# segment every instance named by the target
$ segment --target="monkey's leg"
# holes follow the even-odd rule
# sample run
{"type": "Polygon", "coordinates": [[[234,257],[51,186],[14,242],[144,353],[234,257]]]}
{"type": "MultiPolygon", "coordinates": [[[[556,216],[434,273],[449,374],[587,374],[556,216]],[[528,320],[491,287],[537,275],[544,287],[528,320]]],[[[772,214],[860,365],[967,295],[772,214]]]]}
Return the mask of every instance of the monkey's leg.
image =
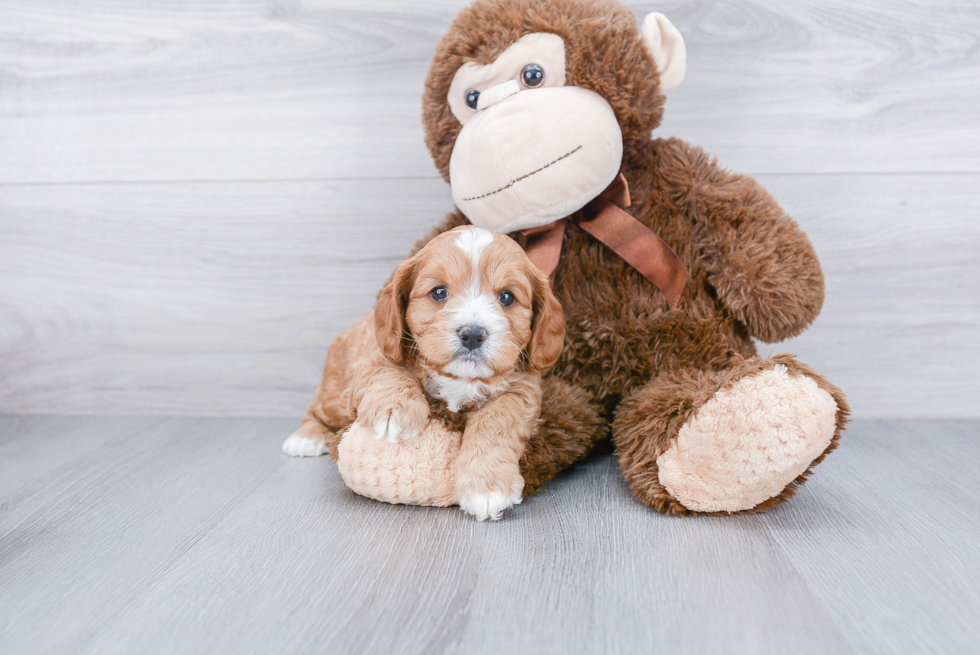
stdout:
{"type": "Polygon", "coordinates": [[[525,482],[523,494],[526,498],[538,490],[540,486],[566,468],[585,457],[597,443],[608,436],[608,424],[601,416],[599,409],[588,392],[554,377],[545,377],[542,386],[542,410],[537,429],[530,438],[521,461],[521,472],[525,482]]]}
{"type": "Polygon", "coordinates": [[[696,370],[675,371],[657,378],[627,396],[620,405],[613,426],[613,438],[622,471],[635,497],[659,511],[673,515],[748,513],[765,511],[789,499],[826,454],[835,448],[850,409],[842,392],[813,370],[790,355],[781,355],[768,359],[734,360],[730,369],[708,372],[696,370]]]}

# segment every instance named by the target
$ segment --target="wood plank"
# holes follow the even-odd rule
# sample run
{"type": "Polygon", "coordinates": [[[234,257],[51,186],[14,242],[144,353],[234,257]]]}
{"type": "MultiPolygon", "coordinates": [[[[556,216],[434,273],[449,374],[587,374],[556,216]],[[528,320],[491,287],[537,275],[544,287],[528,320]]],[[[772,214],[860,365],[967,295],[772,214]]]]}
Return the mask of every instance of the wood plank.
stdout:
{"type": "Polygon", "coordinates": [[[980,185],[977,176],[764,176],[760,179],[809,235],[819,255],[827,282],[825,306],[814,325],[800,337],[775,345],[759,344],[760,353],[793,352],[831,378],[847,393],[855,416],[866,417],[951,418],[980,416],[980,378],[974,372],[978,361],[970,345],[980,341],[980,225],[975,219],[976,190],[980,185]]]}
{"type": "MultiPolygon", "coordinates": [[[[26,0],[2,0],[0,32],[0,183],[432,176],[436,174],[422,140],[419,100],[434,46],[465,0],[316,1],[297,3],[145,0],[124,4],[103,0],[48,5],[26,0]]],[[[774,5],[757,0],[726,3],[669,1],[631,4],[639,15],[655,8],[670,16],[688,41],[689,77],[671,96],[661,134],[681,136],[718,154],[727,165],[746,172],[980,172],[980,119],[974,109],[980,101],[980,58],[971,29],[980,21],[980,7],[954,2],[916,6],[900,0],[870,3],[804,1],[774,5]]]]}
{"type": "MultiPolygon", "coordinates": [[[[283,462],[278,446],[290,423],[279,420],[166,420],[146,418],[130,423],[125,434],[110,419],[61,419],[59,425],[48,420],[35,437],[40,445],[56,448],[64,432],[73,432],[78,441],[104,442],[85,456],[50,473],[42,459],[20,463],[42,476],[4,498],[3,535],[0,539],[0,637],[4,653],[72,653],[164,570],[168,568],[283,462]],[[27,498],[28,502],[14,502],[14,516],[7,515],[7,501],[27,498]]],[[[4,474],[14,462],[2,461],[4,474]]]]}
{"type": "Polygon", "coordinates": [[[7,412],[298,415],[318,381],[328,342],[372,308],[376,294],[399,260],[452,206],[447,186],[440,180],[400,181],[379,192],[376,182],[306,182],[263,184],[128,185],[6,188],[0,189],[0,331],[2,410],[7,412]]]}
{"type": "Polygon", "coordinates": [[[975,144],[980,142],[980,122],[974,109],[980,89],[968,82],[980,76],[980,54],[975,47],[973,26],[980,24],[980,6],[950,2],[917,4],[901,1],[869,2],[806,0],[780,3],[758,2],[676,2],[640,4],[646,9],[664,12],[679,28],[687,43],[689,72],[684,84],[669,97],[662,132],[690,140],[718,156],[725,164],[746,173],[835,172],[927,172],[978,171],[975,144]]]}
{"type": "Polygon", "coordinates": [[[175,652],[315,652],[488,653],[648,652],[683,647],[686,652],[782,653],[790,642],[801,653],[849,652],[844,640],[788,561],[765,531],[735,520],[678,521],[658,516],[631,499],[610,457],[604,457],[576,469],[497,524],[477,523],[453,509],[429,509],[386,506],[352,496],[343,489],[333,466],[323,461],[292,461],[268,480],[81,649],[81,653],[143,653],[162,642],[175,652]],[[712,630],[702,630],[706,616],[712,617],[712,630]]]}
{"type": "Polygon", "coordinates": [[[931,421],[878,421],[854,423],[839,449],[821,466],[805,493],[771,516],[764,527],[781,546],[812,592],[823,599],[836,624],[857,653],[966,653],[974,651],[980,639],[980,561],[976,556],[976,536],[980,531],[977,485],[980,480],[974,464],[980,456],[980,426],[975,422],[931,421]]]}
{"type": "Polygon", "coordinates": [[[80,469],[91,467],[92,461],[104,458],[103,449],[128,450],[126,442],[133,434],[160,421],[143,418],[99,418],[97,431],[86,421],[79,422],[61,417],[22,417],[0,416],[0,461],[3,465],[0,477],[0,535],[5,534],[42,506],[53,504],[66,493],[74,493],[80,469]]]}
{"type": "Polygon", "coordinates": [[[974,461],[979,456],[978,421],[856,421],[836,451],[792,502],[764,515],[693,519],[662,517],[631,499],[613,458],[604,455],[571,469],[497,523],[477,523],[457,510],[390,506],[355,496],[345,489],[329,459],[284,459],[277,447],[291,420],[43,418],[0,419],[0,444],[17,443],[29,434],[37,452],[60,445],[67,433],[103,443],[53,477],[44,458],[0,459],[0,479],[15,465],[50,480],[55,492],[0,538],[0,641],[7,651],[21,653],[355,653],[556,653],[605,652],[764,653],[968,652],[980,637],[980,567],[972,553],[980,528],[974,461]]]}
{"type": "Polygon", "coordinates": [[[572,471],[549,489],[554,498],[531,498],[527,512],[541,512],[536,504],[549,500],[549,520],[531,523],[521,515],[522,530],[499,529],[489,534],[478,580],[465,610],[470,618],[455,653],[607,652],[780,653],[788,649],[802,653],[851,652],[825,610],[772,539],[761,530],[759,517],[747,520],[711,518],[693,521],[666,519],[632,499],[613,457],[604,457],[572,471]]]}
{"type": "MultiPolygon", "coordinates": [[[[337,334],[369,310],[381,285],[404,254],[452,205],[447,186],[439,180],[390,180],[380,191],[378,181],[352,180],[331,182],[111,185],[0,188],[0,411],[11,413],[234,415],[300,415],[318,381],[327,346],[337,334]]],[[[796,352],[846,391],[858,416],[968,417],[980,414],[980,385],[970,353],[980,338],[980,225],[972,218],[980,176],[766,176],[760,178],[810,235],[822,259],[828,285],[826,307],[815,325],[801,337],[782,344],[760,346],[761,352],[796,352]]]]}

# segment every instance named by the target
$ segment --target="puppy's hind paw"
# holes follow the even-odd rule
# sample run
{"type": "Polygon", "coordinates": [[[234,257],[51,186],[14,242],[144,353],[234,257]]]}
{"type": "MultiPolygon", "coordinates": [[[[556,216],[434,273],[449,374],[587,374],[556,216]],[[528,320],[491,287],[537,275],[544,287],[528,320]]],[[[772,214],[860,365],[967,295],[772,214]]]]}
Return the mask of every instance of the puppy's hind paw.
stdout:
{"type": "Polygon", "coordinates": [[[311,457],[320,456],[328,453],[329,449],[328,445],[325,441],[308,437],[300,434],[293,434],[284,441],[282,448],[283,452],[287,455],[295,457],[311,457]]]}

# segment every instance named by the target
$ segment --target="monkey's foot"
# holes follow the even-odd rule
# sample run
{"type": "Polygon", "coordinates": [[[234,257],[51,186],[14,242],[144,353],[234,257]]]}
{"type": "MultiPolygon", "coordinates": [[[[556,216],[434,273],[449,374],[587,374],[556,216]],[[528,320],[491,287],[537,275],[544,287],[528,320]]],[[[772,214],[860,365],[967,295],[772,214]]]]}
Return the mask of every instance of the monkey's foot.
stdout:
{"type": "Polygon", "coordinates": [[[830,447],[837,429],[838,405],[833,396],[812,378],[798,371],[790,372],[785,364],[778,364],[746,376],[719,390],[686,421],[669,447],[656,460],[662,488],[687,509],[697,512],[731,512],[766,508],[781,501],[778,496],[830,447]]]}

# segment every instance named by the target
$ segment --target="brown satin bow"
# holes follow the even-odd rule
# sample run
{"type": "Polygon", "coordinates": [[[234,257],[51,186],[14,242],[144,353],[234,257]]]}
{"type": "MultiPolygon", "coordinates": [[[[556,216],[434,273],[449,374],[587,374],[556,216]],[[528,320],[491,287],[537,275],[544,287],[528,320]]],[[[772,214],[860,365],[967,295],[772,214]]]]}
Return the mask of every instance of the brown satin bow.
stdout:
{"type": "Polygon", "coordinates": [[[559,260],[567,220],[575,220],[580,227],[611,249],[659,288],[666,298],[670,309],[676,309],[689,276],[679,257],[661,238],[624,210],[631,204],[627,181],[621,173],[600,195],[579,212],[570,217],[551,224],[523,231],[529,237],[525,250],[530,260],[554,282],[554,276],[559,260]]]}

